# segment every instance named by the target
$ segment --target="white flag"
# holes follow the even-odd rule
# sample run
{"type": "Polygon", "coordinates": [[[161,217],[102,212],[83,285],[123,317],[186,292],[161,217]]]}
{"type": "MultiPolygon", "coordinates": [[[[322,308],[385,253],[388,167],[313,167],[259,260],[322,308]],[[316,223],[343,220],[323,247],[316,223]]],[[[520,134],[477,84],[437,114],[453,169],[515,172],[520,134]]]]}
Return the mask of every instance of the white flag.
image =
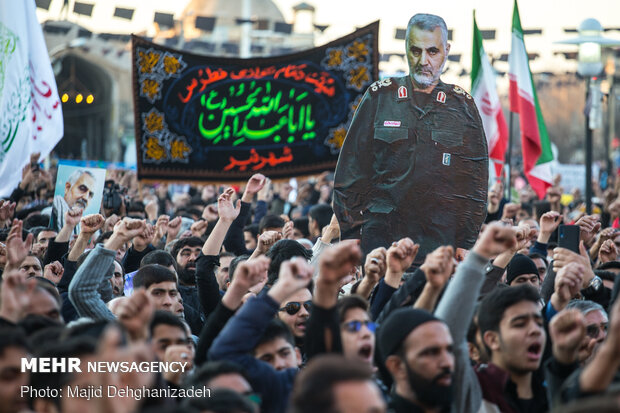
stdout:
{"type": "Polygon", "coordinates": [[[12,191],[20,182],[22,168],[30,161],[30,154],[37,152],[41,153],[41,159],[47,156],[63,135],[63,121],[62,110],[55,80],[44,39],[41,27],[36,17],[34,0],[0,0],[0,197],[8,197],[12,191]]]}

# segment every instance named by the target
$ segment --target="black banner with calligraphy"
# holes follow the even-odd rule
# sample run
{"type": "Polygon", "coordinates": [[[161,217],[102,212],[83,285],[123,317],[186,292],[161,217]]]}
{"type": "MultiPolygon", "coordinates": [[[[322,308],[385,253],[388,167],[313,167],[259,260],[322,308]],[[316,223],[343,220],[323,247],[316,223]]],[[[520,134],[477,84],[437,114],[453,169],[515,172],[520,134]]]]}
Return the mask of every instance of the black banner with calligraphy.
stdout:
{"type": "Polygon", "coordinates": [[[355,110],[368,86],[378,79],[378,21],[328,44],[295,54],[265,58],[239,59],[195,55],[157,45],[136,36],[132,38],[133,71],[138,175],[140,179],[226,181],[241,181],[260,171],[272,178],[312,174],[335,168],[340,149],[355,110]]]}

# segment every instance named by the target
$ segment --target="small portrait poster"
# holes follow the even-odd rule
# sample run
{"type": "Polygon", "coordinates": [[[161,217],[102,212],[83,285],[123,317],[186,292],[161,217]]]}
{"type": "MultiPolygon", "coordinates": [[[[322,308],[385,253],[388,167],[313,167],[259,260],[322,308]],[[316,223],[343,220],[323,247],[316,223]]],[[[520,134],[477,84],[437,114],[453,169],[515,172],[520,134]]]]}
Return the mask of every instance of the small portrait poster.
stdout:
{"type": "Polygon", "coordinates": [[[58,232],[64,225],[64,215],[70,209],[76,206],[84,209],[83,216],[99,213],[101,205],[106,174],[106,170],[101,168],[91,168],[60,164],[58,168],[50,226],[58,232]]]}

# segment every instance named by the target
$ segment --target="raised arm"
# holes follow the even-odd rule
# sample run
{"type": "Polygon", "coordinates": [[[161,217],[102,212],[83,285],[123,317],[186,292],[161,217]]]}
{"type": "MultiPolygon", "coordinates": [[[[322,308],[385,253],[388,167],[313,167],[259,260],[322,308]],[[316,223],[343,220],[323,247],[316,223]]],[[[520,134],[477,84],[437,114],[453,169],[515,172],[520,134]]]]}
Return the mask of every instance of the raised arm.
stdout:
{"type": "Polygon", "coordinates": [[[414,304],[414,308],[418,308],[423,309],[432,313],[434,310],[440,295],[444,287],[448,281],[454,269],[454,249],[450,246],[443,246],[438,248],[426,257],[421,269],[425,273],[426,281],[424,288],[414,304]]]}
{"type": "Polygon", "coordinates": [[[205,317],[208,317],[215,309],[221,298],[218,285],[215,276],[215,268],[219,263],[219,255],[224,238],[231,224],[239,214],[240,208],[240,201],[234,204],[231,199],[234,193],[233,188],[228,188],[218,199],[218,210],[219,218],[212,231],[202,248],[202,253],[198,258],[196,264],[196,282],[198,295],[205,317]]]}
{"type": "Polygon", "coordinates": [[[245,247],[243,236],[243,228],[245,225],[247,220],[251,213],[251,205],[254,195],[263,188],[267,178],[261,174],[255,174],[247,182],[245,190],[241,199],[241,211],[231,225],[224,241],[225,248],[229,251],[237,255],[241,255],[250,253],[245,247]]]}
{"type": "Polygon", "coordinates": [[[362,254],[357,241],[351,240],[346,240],[330,248],[322,256],[320,266],[320,273],[316,281],[315,289],[313,297],[313,307],[308,321],[304,344],[308,359],[319,354],[329,352],[342,352],[342,347],[339,322],[336,307],[342,280],[350,274],[361,258],[362,254]]]}
{"type": "Polygon", "coordinates": [[[79,268],[69,286],[69,298],[80,315],[92,318],[96,320],[112,320],[116,318],[108,309],[97,291],[97,287],[102,282],[110,268],[117,250],[125,243],[144,231],[146,227],[145,221],[126,218],[115,226],[113,234],[106,242],[104,246],[98,245],[89,255],[79,268]]]}
{"type": "Polygon", "coordinates": [[[477,301],[484,274],[484,268],[490,258],[516,245],[516,235],[514,229],[497,224],[490,224],[484,231],[465,260],[458,266],[455,274],[438,305],[435,315],[445,321],[450,329],[454,342],[459,344],[465,340],[466,334],[474,312],[474,308],[477,301]]]}
{"type": "Polygon", "coordinates": [[[10,230],[6,240],[6,250],[7,260],[3,274],[8,273],[13,270],[18,270],[21,264],[28,254],[33,242],[33,235],[29,233],[26,239],[22,239],[23,223],[21,220],[14,219],[10,230]]]}

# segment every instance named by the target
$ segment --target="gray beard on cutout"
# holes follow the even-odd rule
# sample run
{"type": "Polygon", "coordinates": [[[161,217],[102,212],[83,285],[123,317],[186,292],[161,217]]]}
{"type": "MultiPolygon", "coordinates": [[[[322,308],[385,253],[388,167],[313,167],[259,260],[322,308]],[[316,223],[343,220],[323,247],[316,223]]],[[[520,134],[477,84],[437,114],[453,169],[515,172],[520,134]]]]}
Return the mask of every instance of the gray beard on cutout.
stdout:
{"type": "Polygon", "coordinates": [[[445,65],[447,61],[447,54],[445,59],[438,71],[436,77],[432,75],[428,76],[429,75],[424,75],[415,70],[412,71],[413,75],[412,76],[416,83],[424,88],[432,86],[435,83],[439,81],[440,76],[444,69],[445,65]]]}

